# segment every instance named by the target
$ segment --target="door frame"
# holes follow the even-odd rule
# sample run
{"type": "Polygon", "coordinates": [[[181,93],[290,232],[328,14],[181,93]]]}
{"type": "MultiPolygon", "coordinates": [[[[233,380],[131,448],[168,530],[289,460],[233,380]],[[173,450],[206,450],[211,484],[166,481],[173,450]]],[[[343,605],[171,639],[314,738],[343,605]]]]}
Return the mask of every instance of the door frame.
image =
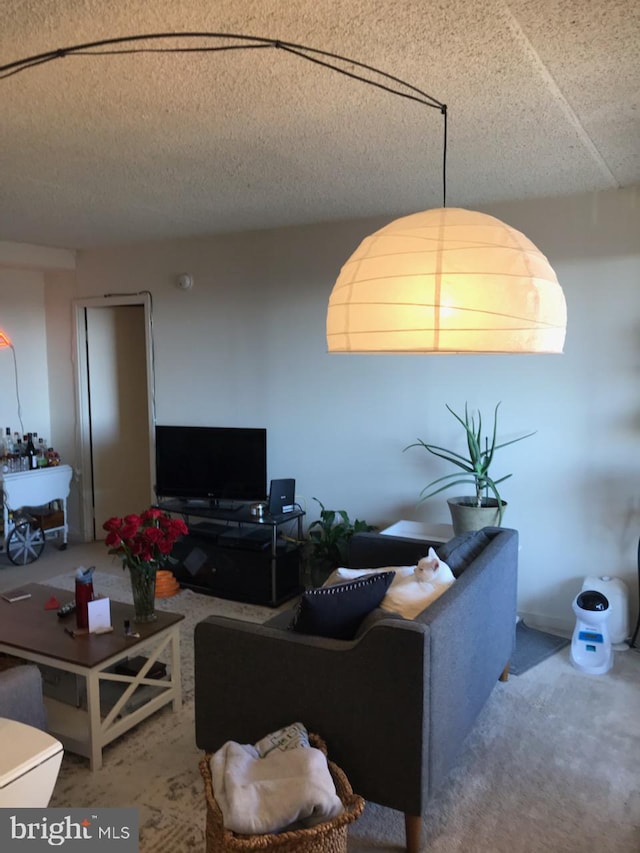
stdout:
{"type": "Polygon", "coordinates": [[[155,385],[151,293],[145,292],[134,294],[118,294],[109,296],[73,299],[74,323],[74,347],[76,359],[76,401],[78,432],[77,439],[77,457],[80,461],[78,476],[80,495],[80,528],[84,541],[94,541],[93,477],[90,432],[89,389],[89,368],[87,356],[87,335],[84,311],[88,308],[115,307],[140,304],[144,309],[144,322],[146,363],[148,424],[149,432],[150,472],[149,495],[151,504],[154,500],[155,458],[155,385]]]}

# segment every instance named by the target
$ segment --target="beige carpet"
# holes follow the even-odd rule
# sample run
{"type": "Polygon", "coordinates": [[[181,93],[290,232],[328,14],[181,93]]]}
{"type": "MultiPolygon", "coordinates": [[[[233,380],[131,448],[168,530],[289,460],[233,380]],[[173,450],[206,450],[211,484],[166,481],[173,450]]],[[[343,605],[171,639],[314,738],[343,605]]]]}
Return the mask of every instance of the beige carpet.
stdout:
{"type": "MultiPolygon", "coordinates": [[[[524,674],[496,687],[448,782],[431,803],[425,815],[425,852],[438,853],[638,853],[640,849],[640,655],[633,651],[617,652],[613,670],[605,676],[586,676],[570,665],[567,647],[524,674]]],[[[196,622],[213,612],[259,622],[270,616],[273,610],[218,600],[183,590],[177,597],[159,602],[159,607],[183,613],[182,646],[185,703],[178,715],[164,709],[104,750],[104,769],[91,773],[86,760],[66,753],[51,805],[63,807],[134,806],[140,809],[141,853],[185,853],[204,850],[205,805],[198,763],[201,756],[194,743],[192,631],[196,622]]],[[[369,803],[362,818],[349,829],[349,853],[399,851],[403,841],[402,815],[369,803]]],[[[95,590],[116,599],[131,601],[126,576],[96,573],[95,590]]],[[[47,582],[71,590],[74,581],[67,574],[47,582]]]]}

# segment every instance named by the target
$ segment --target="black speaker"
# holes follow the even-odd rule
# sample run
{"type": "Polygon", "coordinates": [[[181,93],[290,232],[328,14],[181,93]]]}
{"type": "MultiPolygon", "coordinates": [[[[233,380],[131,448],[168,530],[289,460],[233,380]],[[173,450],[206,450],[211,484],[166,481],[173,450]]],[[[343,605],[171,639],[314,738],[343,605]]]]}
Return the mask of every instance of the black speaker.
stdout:
{"type": "Polygon", "coordinates": [[[271,480],[268,504],[268,510],[271,515],[279,515],[293,510],[295,498],[295,479],[289,478],[284,479],[277,479],[271,480]]]}

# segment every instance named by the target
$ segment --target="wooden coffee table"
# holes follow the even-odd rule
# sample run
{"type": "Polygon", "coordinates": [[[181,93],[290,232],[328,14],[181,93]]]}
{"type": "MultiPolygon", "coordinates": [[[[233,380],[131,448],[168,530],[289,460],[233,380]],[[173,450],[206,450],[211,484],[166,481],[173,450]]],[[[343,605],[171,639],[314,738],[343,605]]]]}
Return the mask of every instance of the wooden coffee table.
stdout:
{"type": "Polygon", "coordinates": [[[56,610],[45,610],[44,606],[53,594],[62,605],[73,598],[73,593],[41,584],[26,584],[19,588],[32,594],[30,598],[10,603],[0,598],[0,651],[80,678],[82,700],[75,704],[45,696],[49,730],[69,751],[89,758],[91,770],[102,767],[102,749],[109,743],[170,702],[175,712],[182,706],[179,623],[185,618],[182,614],[157,612],[157,619],[149,623],[135,623],[133,606],[111,600],[111,623],[114,629],[112,633],[71,636],[64,629],[76,629],[75,615],[59,618],[56,610]],[[113,670],[119,662],[142,655],[148,658],[147,662],[136,675],[119,674],[113,670]],[[166,650],[170,656],[167,677],[150,679],[146,673],[166,650]],[[132,631],[140,634],[139,638],[124,636],[124,620],[130,620],[132,631]]]}

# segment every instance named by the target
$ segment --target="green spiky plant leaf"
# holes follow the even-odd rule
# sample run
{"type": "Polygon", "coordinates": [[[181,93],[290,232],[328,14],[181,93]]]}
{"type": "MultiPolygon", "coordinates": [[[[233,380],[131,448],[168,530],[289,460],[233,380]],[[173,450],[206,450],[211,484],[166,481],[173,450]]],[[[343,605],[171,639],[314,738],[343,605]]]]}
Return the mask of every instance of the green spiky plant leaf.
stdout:
{"type": "Polygon", "coordinates": [[[497,501],[500,525],[502,520],[503,510],[503,502],[497,486],[513,475],[508,474],[496,479],[492,478],[490,471],[496,451],[533,435],[535,431],[510,440],[498,443],[497,438],[497,418],[500,402],[495,406],[491,436],[482,437],[482,416],[480,412],[470,414],[466,402],[463,416],[459,415],[446,403],[446,407],[464,429],[467,447],[467,456],[437,445],[426,442],[420,439],[404,448],[404,452],[413,447],[422,447],[430,453],[454,465],[460,470],[436,479],[423,488],[420,494],[420,503],[452,487],[464,484],[472,484],[475,490],[475,506],[482,506],[482,497],[493,495],[497,501]]]}

